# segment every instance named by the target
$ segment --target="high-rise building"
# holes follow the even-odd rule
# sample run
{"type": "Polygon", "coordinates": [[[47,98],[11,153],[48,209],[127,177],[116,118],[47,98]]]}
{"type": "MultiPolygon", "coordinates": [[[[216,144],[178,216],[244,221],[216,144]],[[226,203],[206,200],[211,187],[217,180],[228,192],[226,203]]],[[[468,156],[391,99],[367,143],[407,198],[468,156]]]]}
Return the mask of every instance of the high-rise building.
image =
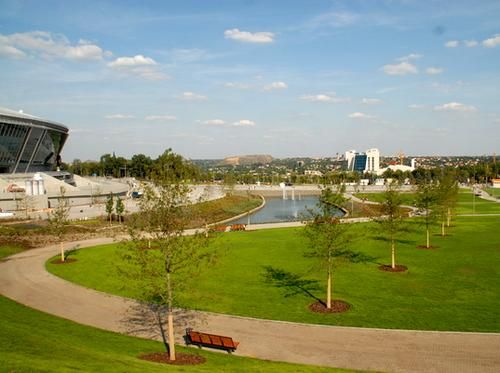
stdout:
{"type": "Polygon", "coordinates": [[[364,172],[371,172],[375,173],[379,170],[380,166],[380,154],[378,149],[373,148],[368,150],[365,152],[357,152],[354,150],[350,150],[345,153],[345,159],[347,163],[347,170],[351,171],[364,172]]]}

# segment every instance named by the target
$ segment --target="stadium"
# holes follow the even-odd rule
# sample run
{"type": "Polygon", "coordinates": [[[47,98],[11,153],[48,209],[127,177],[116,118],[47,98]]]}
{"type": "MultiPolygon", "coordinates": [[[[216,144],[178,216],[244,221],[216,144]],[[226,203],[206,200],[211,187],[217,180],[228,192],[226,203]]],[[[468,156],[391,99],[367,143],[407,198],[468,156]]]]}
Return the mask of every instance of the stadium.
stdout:
{"type": "Polygon", "coordinates": [[[43,119],[30,115],[3,108],[0,108],[0,173],[27,173],[49,171],[53,170],[60,162],[60,154],[67,138],[69,131],[67,127],[61,124],[43,119]]]}

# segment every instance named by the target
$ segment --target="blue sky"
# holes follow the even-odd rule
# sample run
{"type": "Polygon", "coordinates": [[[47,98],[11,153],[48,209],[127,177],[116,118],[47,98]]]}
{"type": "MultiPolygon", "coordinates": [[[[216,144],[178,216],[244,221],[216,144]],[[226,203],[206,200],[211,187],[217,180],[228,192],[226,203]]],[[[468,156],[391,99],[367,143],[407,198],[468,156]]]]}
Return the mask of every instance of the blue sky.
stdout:
{"type": "Polygon", "coordinates": [[[500,151],[500,1],[252,1],[18,1],[0,0],[0,105],[66,124],[72,132],[63,153],[63,159],[97,159],[101,154],[113,152],[128,157],[139,152],[155,157],[169,147],[188,158],[220,158],[232,155],[265,153],[278,157],[301,156],[331,156],[349,149],[363,150],[377,146],[383,155],[392,155],[400,151],[409,155],[488,154],[500,151]]]}

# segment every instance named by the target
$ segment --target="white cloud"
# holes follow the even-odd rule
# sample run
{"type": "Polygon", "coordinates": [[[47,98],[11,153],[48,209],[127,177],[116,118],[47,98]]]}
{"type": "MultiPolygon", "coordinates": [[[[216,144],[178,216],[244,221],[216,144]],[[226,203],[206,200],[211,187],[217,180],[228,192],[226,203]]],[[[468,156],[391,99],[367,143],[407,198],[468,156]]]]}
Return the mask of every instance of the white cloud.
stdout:
{"type": "Polygon", "coordinates": [[[382,69],[387,75],[398,75],[417,74],[418,70],[416,66],[408,62],[405,62],[405,61],[398,64],[388,64],[383,66],[382,69]]]}
{"type": "Polygon", "coordinates": [[[191,92],[184,92],[176,98],[187,101],[202,101],[207,100],[207,96],[202,95],[191,92]]]}
{"type": "Polygon", "coordinates": [[[449,41],[445,43],[445,47],[450,48],[454,48],[458,47],[460,42],[456,40],[452,40],[450,41],[449,41]]]}
{"type": "Polygon", "coordinates": [[[0,34],[0,55],[8,57],[19,58],[27,55],[40,56],[44,58],[61,58],[80,61],[91,60],[101,60],[106,53],[97,45],[82,39],[76,44],[72,45],[68,39],[63,35],[42,31],[32,31],[34,32],[17,33],[6,35],[0,34]]]}
{"type": "Polygon", "coordinates": [[[374,105],[382,103],[382,101],[381,99],[373,98],[363,98],[361,101],[361,103],[368,105],[374,105]]]}
{"type": "Polygon", "coordinates": [[[220,119],[210,119],[212,120],[208,120],[201,122],[204,124],[214,126],[222,126],[226,125],[226,122],[224,120],[220,119]]]}
{"type": "Polygon", "coordinates": [[[26,57],[26,53],[10,45],[1,45],[0,43],[0,56],[11,58],[22,58],[26,57]]]}
{"type": "Polygon", "coordinates": [[[165,80],[171,78],[163,72],[159,71],[157,62],[151,58],[141,55],[137,55],[132,57],[120,57],[109,63],[108,62],[108,66],[118,72],[128,75],[133,75],[149,80],[165,80]]]}
{"type": "Polygon", "coordinates": [[[409,107],[408,108],[416,110],[421,109],[423,109],[425,106],[421,104],[411,104],[407,106],[409,107]]]}
{"type": "Polygon", "coordinates": [[[360,112],[355,112],[348,115],[348,117],[352,119],[360,120],[364,120],[373,119],[374,117],[370,115],[365,114],[360,112]]]}
{"type": "Polygon", "coordinates": [[[143,55],[137,55],[133,57],[120,57],[118,58],[114,61],[109,63],[108,66],[114,68],[131,67],[149,65],[156,65],[157,63],[153,59],[148,57],[144,57],[143,55]]]}
{"type": "Polygon", "coordinates": [[[430,67],[426,69],[426,73],[430,75],[434,75],[441,74],[444,70],[443,68],[435,67],[430,67]]]}
{"type": "Polygon", "coordinates": [[[249,126],[255,126],[256,123],[253,121],[247,119],[243,119],[236,122],[232,123],[232,126],[238,127],[249,126]]]}
{"type": "Polygon", "coordinates": [[[110,115],[106,115],[105,118],[108,119],[116,119],[120,120],[125,119],[132,119],[136,117],[132,115],[120,114],[112,114],[110,115]]]}
{"type": "Polygon", "coordinates": [[[224,35],[226,39],[230,39],[243,42],[256,43],[273,43],[275,34],[271,32],[259,32],[253,33],[245,31],[241,31],[236,28],[232,29],[224,30],[224,35]]]}
{"type": "Polygon", "coordinates": [[[397,61],[404,62],[408,62],[409,60],[413,60],[418,59],[423,57],[423,55],[415,53],[414,53],[409,54],[409,55],[398,58],[397,61]]]}
{"type": "Polygon", "coordinates": [[[301,96],[301,99],[306,101],[313,102],[337,103],[345,102],[349,101],[349,98],[345,98],[337,97],[334,92],[329,94],[326,94],[308,95],[301,96]]]}
{"type": "Polygon", "coordinates": [[[477,108],[473,106],[468,106],[462,103],[452,102],[446,104],[440,105],[434,107],[434,110],[439,111],[450,111],[469,112],[473,112],[477,111],[477,108]]]}
{"type": "Polygon", "coordinates": [[[265,86],[264,85],[264,90],[270,91],[273,90],[287,89],[288,87],[288,85],[284,82],[272,82],[272,83],[265,86]]]}
{"type": "Polygon", "coordinates": [[[495,34],[494,36],[483,41],[482,44],[484,47],[493,48],[500,44],[500,34],[495,34]]]}
{"type": "Polygon", "coordinates": [[[250,85],[242,83],[236,82],[226,82],[224,85],[224,87],[228,88],[243,89],[249,89],[250,87],[250,85]]]}
{"type": "Polygon", "coordinates": [[[150,121],[173,121],[177,120],[177,117],[172,115],[150,115],[145,117],[145,120],[150,121]]]}
{"type": "Polygon", "coordinates": [[[479,43],[475,40],[465,40],[464,43],[466,47],[470,47],[469,48],[478,46],[479,43]]]}

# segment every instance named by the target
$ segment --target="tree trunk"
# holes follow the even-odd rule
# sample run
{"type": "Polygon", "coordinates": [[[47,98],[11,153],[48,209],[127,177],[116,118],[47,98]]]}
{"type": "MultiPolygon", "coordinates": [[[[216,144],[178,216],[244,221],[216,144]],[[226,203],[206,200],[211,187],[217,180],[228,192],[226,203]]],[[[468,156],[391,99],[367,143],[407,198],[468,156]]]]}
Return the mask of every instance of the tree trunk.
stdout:
{"type": "Polygon", "coordinates": [[[173,301],[172,291],[170,277],[170,273],[167,273],[167,278],[168,306],[167,304],[168,310],[167,316],[168,326],[168,337],[169,353],[169,357],[170,361],[176,361],[175,346],[175,337],[174,333],[173,314],[173,309],[172,305],[173,301]]]}
{"type": "Polygon", "coordinates": [[[426,242],[426,248],[430,248],[430,236],[429,229],[427,229],[426,232],[427,237],[426,242]]]}
{"type": "Polygon", "coordinates": [[[443,219],[441,226],[441,236],[443,236],[444,238],[445,234],[445,222],[443,219]]]}
{"type": "Polygon", "coordinates": [[[447,227],[450,227],[451,215],[451,210],[452,209],[448,208],[447,217],[447,227]]]}
{"type": "Polygon", "coordinates": [[[332,298],[331,294],[332,290],[332,281],[331,270],[328,271],[327,288],[327,309],[331,309],[331,304],[332,298]]]}
{"type": "Polygon", "coordinates": [[[391,242],[391,246],[392,262],[392,267],[394,270],[395,266],[395,246],[394,239],[392,239],[391,242]]]}
{"type": "Polygon", "coordinates": [[[64,252],[64,247],[62,239],[60,242],[60,248],[61,262],[64,262],[65,261],[64,252]]]}

